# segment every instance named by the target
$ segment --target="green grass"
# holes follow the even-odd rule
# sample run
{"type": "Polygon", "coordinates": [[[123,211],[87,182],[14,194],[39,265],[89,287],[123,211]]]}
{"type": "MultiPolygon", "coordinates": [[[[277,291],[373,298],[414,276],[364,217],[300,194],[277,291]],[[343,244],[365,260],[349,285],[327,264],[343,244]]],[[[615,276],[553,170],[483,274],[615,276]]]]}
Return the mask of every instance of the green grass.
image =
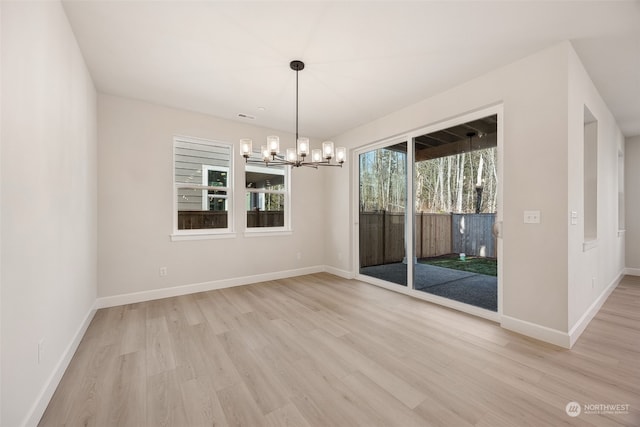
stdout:
{"type": "Polygon", "coordinates": [[[465,261],[460,260],[458,254],[451,254],[438,257],[420,259],[418,262],[422,264],[427,264],[445,268],[459,270],[493,276],[497,276],[497,260],[493,258],[467,256],[465,261]]]}

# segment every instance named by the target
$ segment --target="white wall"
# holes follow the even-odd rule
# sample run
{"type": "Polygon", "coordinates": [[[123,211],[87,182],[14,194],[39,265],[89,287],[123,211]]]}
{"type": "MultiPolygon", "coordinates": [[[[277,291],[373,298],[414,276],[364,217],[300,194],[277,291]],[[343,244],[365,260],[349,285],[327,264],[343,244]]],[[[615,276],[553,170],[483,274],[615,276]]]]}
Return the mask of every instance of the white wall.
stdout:
{"type": "Polygon", "coordinates": [[[162,290],[183,286],[221,281],[293,270],[301,273],[312,267],[324,265],[322,201],[324,189],[321,171],[299,167],[292,171],[292,218],[293,234],[282,236],[244,237],[244,160],[238,153],[239,138],[250,137],[258,146],[270,134],[280,135],[282,147],[293,146],[294,137],[285,133],[186,111],[169,108],[138,101],[100,94],[98,98],[99,170],[99,240],[98,293],[101,298],[143,292],[138,297],[150,298],[166,295],[162,290]],[[236,237],[214,240],[170,241],[173,225],[173,138],[175,134],[234,143],[235,213],[236,237]],[[159,277],[159,267],[167,267],[167,277],[159,277]]]}
{"type": "MultiPolygon", "coordinates": [[[[3,403],[2,394],[2,347],[2,261],[2,222],[1,218],[2,190],[1,179],[0,181],[0,423],[2,420],[2,401],[3,403]]],[[[2,56],[3,58],[2,49],[2,33],[1,29],[2,19],[2,2],[0,2],[0,100],[3,100],[2,87],[2,56]]],[[[2,175],[2,118],[2,102],[0,102],[0,178],[2,175]]]]}
{"type": "Polygon", "coordinates": [[[570,330],[574,328],[584,328],[586,324],[582,318],[589,313],[594,314],[599,305],[592,307],[593,303],[603,302],[612,286],[616,284],[624,270],[624,236],[618,234],[618,152],[624,149],[624,138],[613,117],[589,77],[576,53],[570,49],[569,54],[569,110],[568,145],[570,154],[567,165],[568,173],[568,193],[566,217],[572,211],[578,212],[578,225],[569,225],[568,234],[569,266],[568,295],[569,305],[568,325],[570,330]],[[597,121],[597,244],[589,250],[583,247],[584,240],[589,240],[589,236],[585,237],[584,220],[584,111],[585,105],[597,121]]]}
{"type": "Polygon", "coordinates": [[[626,259],[626,266],[630,273],[640,276],[640,215],[637,214],[640,212],[640,167],[640,135],[627,138],[625,142],[625,205],[626,212],[625,219],[626,259]]]}
{"type": "MultiPolygon", "coordinates": [[[[562,345],[569,344],[568,258],[569,254],[567,202],[569,198],[569,172],[567,166],[570,157],[568,139],[569,127],[574,125],[569,119],[569,66],[575,54],[569,42],[565,42],[484,75],[453,89],[348,132],[335,138],[337,144],[355,148],[421,128],[496,104],[502,104],[504,109],[504,151],[503,214],[504,218],[503,301],[503,326],[562,345]],[[523,224],[523,210],[541,210],[541,224],[523,224]]],[[[325,248],[327,265],[354,273],[357,268],[351,258],[337,255],[349,253],[355,243],[343,236],[353,236],[353,213],[350,206],[354,185],[344,185],[349,174],[327,176],[327,197],[333,197],[334,203],[326,205],[325,214],[329,223],[335,224],[328,232],[325,248]]],[[[620,268],[620,250],[603,257],[601,279],[604,284],[620,268]]],[[[603,230],[611,228],[603,212],[603,230]]],[[[576,312],[585,307],[582,303],[570,306],[576,312]]],[[[349,161],[349,167],[355,167],[357,158],[349,161]]]]}
{"type": "MultiPolygon", "coordinates": [[[[504,296],[503,315],[566,332],[567,305],[566,296],[566,242],[556,237],[566,235],[565,209],[567,188],[560,183],[566,182],[566,77],[568,44],[562,44],[480,77],[460,86],[376,121],[353,130],[336,138],[337,143],[357,147],[394,135],[433,124],[491,105],[503,103],[504,107],[504,237],[504,296]],[[523,225],[523,210],[541,210],[542,224],[523,225]]],[[[339,200],[327,213],[328,219],[340,226],[331,233],[327,242],[327,264],[346,270],[356,269],[348,259],[340,261],[331,255],[337,252],[348,253],[347,241],[339,237],[351,235],[351,222],[345,220],[350,214],[348,207],[349,192],[338,177],[330,177],[327,183],[328,193],[334,192],[339,200]]],[[[356,166],[354,158],[348,165],[356,166]]]]}
{"type": "Polygon", "coordinates": [[[61,5],[57,2],[2,2],[2,102],[1,231],[2,333],[1,350],[2,372],[2,426],[32,425],[37,423],[91,315],[96,296],[97,253],[96,92],[61,5]],[[38,343],[43,340],[42,360],[38,364],[38,343]]]}

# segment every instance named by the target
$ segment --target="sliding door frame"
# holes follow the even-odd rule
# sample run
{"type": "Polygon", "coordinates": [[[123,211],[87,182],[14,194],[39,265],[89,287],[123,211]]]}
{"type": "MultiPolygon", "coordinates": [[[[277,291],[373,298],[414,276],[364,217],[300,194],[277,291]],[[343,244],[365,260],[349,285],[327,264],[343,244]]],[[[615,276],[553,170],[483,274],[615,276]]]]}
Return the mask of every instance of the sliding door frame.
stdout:
{"type": "Polygon", "coordinates": [[[503,201],[504,187],[504,119],[503,104],[499,103],[461,114],[457,116],[433,123],[405,133],[356,148],[352,150],[351,161],[353,166],[351,181],[353,185],[352,198],[352,238],[354,277],[358,280],[441,305],[480,317],[499,322],[502,316],[504,276],[503,271],[503,237],[496,238],[498,265],[498,290],[497,312],[484,309],[414,289],[414,269],[412,261],[415,257],[415,195],[414,191],[415,177],[415,138],[430,133],[474,120],[493,115],[497,115],[497,137],[498,185],[496,222],[502,231],[504,205],[503,201]],[[405,237],[407,264],[407,287],[360,274],[359,228],[360,168],[359,155],[377,149],[407,141],[407,181],[406,185],[407,193],[405,237]]]}

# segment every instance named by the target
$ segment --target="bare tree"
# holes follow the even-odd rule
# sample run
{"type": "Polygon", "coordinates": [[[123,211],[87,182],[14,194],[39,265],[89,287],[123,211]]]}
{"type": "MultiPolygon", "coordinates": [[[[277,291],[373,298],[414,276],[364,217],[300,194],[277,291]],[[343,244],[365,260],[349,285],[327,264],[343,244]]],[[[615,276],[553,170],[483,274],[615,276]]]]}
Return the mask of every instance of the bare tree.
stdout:
{"type": "MultiPolygon", "coordinates": [[[[430,212],[475,212],[477,194],[475,188],[479,182],[483,185],[483,200],[480,211],[488,213],[495,212],[497,204],[497,155],[496,148],[489,148],[415,163],[415,192],[416,198],[413,202],[417,211],[430,212]]],[[[387,210],[393,212],[404,212],[407,206],[406,193],[406,153],[399,151],[384,149],[378,149],[360,155],[360,210],[365,211],[387,210]]]]}

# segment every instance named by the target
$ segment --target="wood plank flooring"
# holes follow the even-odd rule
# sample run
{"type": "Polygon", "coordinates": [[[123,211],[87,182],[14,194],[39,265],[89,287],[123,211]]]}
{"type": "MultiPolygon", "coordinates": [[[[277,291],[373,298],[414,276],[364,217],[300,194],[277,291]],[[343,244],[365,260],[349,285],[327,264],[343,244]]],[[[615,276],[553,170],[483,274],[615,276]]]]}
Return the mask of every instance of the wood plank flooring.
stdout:
{"type": "Polygon", "coordinates": [[[301,277],[98,310],[39,425],[44,426],[396,426],[512,427],[517,426],[640,426],[640,278],[625,277],[570,352],[507,331],[493,323],[363,283],[322,273],[301,277]],[[564,409],[571,400],[584,404],[629,404],[628,413],[586,414],[570,418],[564,409]]]}

